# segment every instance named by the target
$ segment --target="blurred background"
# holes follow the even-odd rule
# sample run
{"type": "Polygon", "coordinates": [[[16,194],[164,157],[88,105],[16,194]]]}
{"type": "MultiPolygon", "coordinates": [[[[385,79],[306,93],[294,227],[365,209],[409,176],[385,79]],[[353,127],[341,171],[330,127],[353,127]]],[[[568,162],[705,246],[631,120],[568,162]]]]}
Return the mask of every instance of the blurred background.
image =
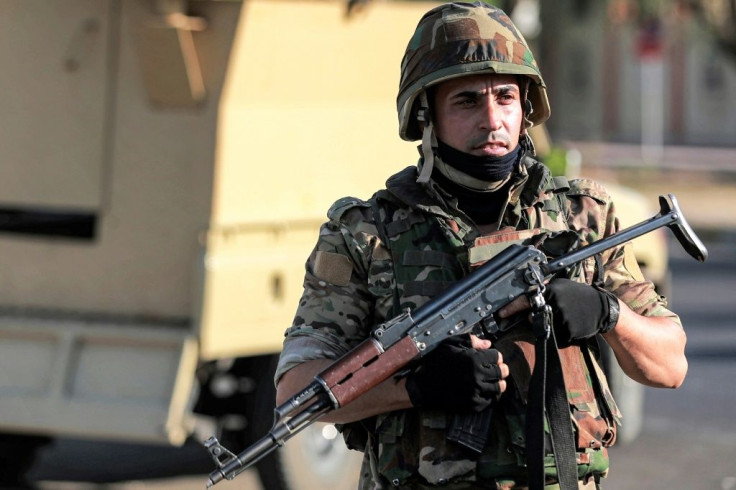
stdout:
{"type": "MultiPolygon", "coordinates": [[[[214,464],[202,442],[213,434],[236,453],[263,436],[272,425],[273,371],[285,327],[290,324],[301,290],[303,265],[330,204],[345,194],[367,199],[392,174],[417,160],[416,147],[399,140],[395,104],[401,56],[420,16],[437,3],[403,0],[0,0],[0,152],[3,170],[0,191],[0,488],[61,490],[202,488],[214,464]]],[[[492,2],[509,12],[533,48],[548,87],[553,117],[533,135],[539,154],[557,174],[598,178],[612,191],[624,225],[632,225],[657,213],[659,195],[674,193],[686,217],[711,252],[705,264],[696,263],[664,229],[635,241],[636,255],[644,271],[680,315],[688,335],[689,375],[678,391],[644,389],[608,366],[625,417],[619,444],[611,450],[612,470],[605,488],[736,489],[736,328],[736,3],[727,0],[520,0],[492,2]]],[[[355,488],[358,456],[344,448],[334,426],[318,425],[293,439],[253,469],[220,487],[277,490],[355,488]]]]}

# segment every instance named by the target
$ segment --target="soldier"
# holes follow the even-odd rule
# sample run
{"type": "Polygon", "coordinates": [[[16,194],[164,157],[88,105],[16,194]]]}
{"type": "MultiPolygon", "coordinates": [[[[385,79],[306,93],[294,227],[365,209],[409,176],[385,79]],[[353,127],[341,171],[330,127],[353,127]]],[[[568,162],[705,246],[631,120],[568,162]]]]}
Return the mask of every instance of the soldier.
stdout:
{"type": "MultiPolygon", "coordinates": [[[[331,207],[315,248],[307,262],[303,295],[292,327],[287,330],[277,375],[278,404],[286,400],[330,363],[368,337],[374,327],[405,309],[418,307],[512,243],[536,244],[551,254],[570,245],[572,235],[583,245],[618,231],[613,203],[603,186],[586,179],[553,178],[546,167],[534,159],[528,129],[547,120],[550,112],[545,85],[532,53],[510,19],[500,10],[481,2],[444,4],[429,11],[420,21],[402,62],[398,107],[401,137],[408,141],[421,140],[419,163],[394,175],[371,199],[343,198],[331,207]]],[[[620,416],[597,361],[597,337],[606,340],[624,371],[633,379],[650,386],[677,388],[687,372],[684,332],[678,318],[642,276],[628,244],[600,254],[547,285],[545,296],[553,311],[552,323],[563,380],[567,396],[561,423],[548,405],[545,425],[532,377],[537,352],[528,318],[529,301],[522,297],[499,311],[500,319],[515,326],[498,339],[472,337],[448,340],[409,370],[384,382],[353,403],[328,414],[325,420],[341,424],[348,444],[365,452],[361,488],[577,488],[596,489],[608,471],[607,447],[613,444],[620,416]]]]}

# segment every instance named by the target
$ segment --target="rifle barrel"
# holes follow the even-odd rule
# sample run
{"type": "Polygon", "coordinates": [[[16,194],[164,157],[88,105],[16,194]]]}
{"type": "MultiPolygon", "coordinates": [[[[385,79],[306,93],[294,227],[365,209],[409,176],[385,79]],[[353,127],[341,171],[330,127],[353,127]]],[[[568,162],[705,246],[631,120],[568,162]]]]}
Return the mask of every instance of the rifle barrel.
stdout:
{"type": "Polygon", "coordinates": [[[688,224],[673,195],[669,194],[668,196],[660,196],[661,211],[653,217],[618,232],[608,237],[590,244],[554,260],[548,262],[543,268],[545,274],[553,274],[596,254],[626,242],[664,226],[671,228],[678,240],[688,253],[699,261],[704,262],[707,258],[708,254],[707,250],[688,224]]]}

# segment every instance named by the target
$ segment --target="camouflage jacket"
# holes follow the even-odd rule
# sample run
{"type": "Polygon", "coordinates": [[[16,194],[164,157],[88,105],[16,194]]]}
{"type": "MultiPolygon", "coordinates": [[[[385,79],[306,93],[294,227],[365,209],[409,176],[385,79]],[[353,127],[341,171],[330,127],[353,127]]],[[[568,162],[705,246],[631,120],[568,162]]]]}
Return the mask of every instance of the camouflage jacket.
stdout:
{"type": "MultiPolygon", "coordinates": [[[[524,242],[544,231],[575,230],[584,244],[615,232],[618,227],[613,205],[606,191],[594,181],[552,179],[544,166],[526,157],[513,175],[508,200],[495,231],[480,230],[456,206],[456,202],[431,181],[424,186],[416,183],[416,168],[410,167],[387,180],[387,188],[366,201],[353,198],[340,199],[328,212],[330,221],[323,225],[317,245],[308,260],[303,293],[292,328],[288,328],[276,378],[300,362],[324,358],[335,359],[365,339],[374,327],[404,308],[416,308],[496,254],[511,241],[524,242]]],[[[533,351],[533,336],[529,328],[515,328],[514,333],[494,342],[510,366],[512,382],[493,412],[489,443],[480,455],[445,439],[450,414],[431,411],[408,410],[383,414],[370,421],[371,435],[366,453],[366,471],[362,488],[374,488],[376,481],[396,487],[417,488],[451,484],[451,488],[470,488],[479,480],[505,489],[525,484],[524,413],[530,372],[528,351],[533,351]]],[[[614,420],[619,416],[602,373],[588,347],[573,346],[560,351],[578,444],[579,476],[606,473],[608,463],[605,446],[613,442],[614,420]],[[596,391],[592,385],[597,378],[603,383],[596,391]]],[[[602,253],[604,285],[639,314],[674,317],[663,300],[642,277],[629,245],[602,253]]],[[[596,275],[595,259],[590,258],[578,269],[575,279],[591,283],[596,275]]],[[[548,474],[554,480],[554,460],[549,457],[548,474]]]]}

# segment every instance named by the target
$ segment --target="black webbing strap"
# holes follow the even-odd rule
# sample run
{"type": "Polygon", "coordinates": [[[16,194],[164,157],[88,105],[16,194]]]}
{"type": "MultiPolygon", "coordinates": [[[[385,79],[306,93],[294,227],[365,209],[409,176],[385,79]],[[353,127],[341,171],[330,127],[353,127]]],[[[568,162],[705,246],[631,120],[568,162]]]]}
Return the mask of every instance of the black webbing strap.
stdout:
{"type": "Polygon", "coordinates": [[[402,253],[401,261],[402,265],[409,266],[431,266],[442,267],[448,269],[458,269],[458,260],[451,254],[437,250],[407,250],[402,253]]]}
{"type": "Polygon", "coordinates": [[[455,283],[454,281],[432,281],[427,280],[423,281],[409,281],[404,284],[404,292],[406,296],[412,296],[416,295],[433,297],[442,292],[455,283]]]}
{"type": "MultiPolygon", "coordinates": [[[[381,211],[378,202],[378,197],[381,195],[380,190],[376,198],[371,200],[371,207],[379,238],[387,250],[391,254],[390,238],[387,233],[385,224],[381,215],[381,211]]],[[[397,286],[393,288],[393,296],[392,317],[399,314],[401,311],[401,300],[397,286]]],[[[395,264],[393,268],[395,279],[396,281],[396,269],[395,264]]]]}
{"type": "Polygon", "coordinates": [[[543,490],[545,483],[545,474],[544,459],[546,453],[544,424],[545,412],[549,419],[551,451],[554,455],[557,473],[557,480],[561,490],[573,490],[578,488],[578,481],[575,445],[570,417],[570,411],[557,344],[551,326],[552,317],[550,306],[538,303],[532,312],[533,329],[537,338],[535,345],[535,366],[530,380],[526,421],[526,445],[527,467],[529,474],[529,490],[543,490]]]}

